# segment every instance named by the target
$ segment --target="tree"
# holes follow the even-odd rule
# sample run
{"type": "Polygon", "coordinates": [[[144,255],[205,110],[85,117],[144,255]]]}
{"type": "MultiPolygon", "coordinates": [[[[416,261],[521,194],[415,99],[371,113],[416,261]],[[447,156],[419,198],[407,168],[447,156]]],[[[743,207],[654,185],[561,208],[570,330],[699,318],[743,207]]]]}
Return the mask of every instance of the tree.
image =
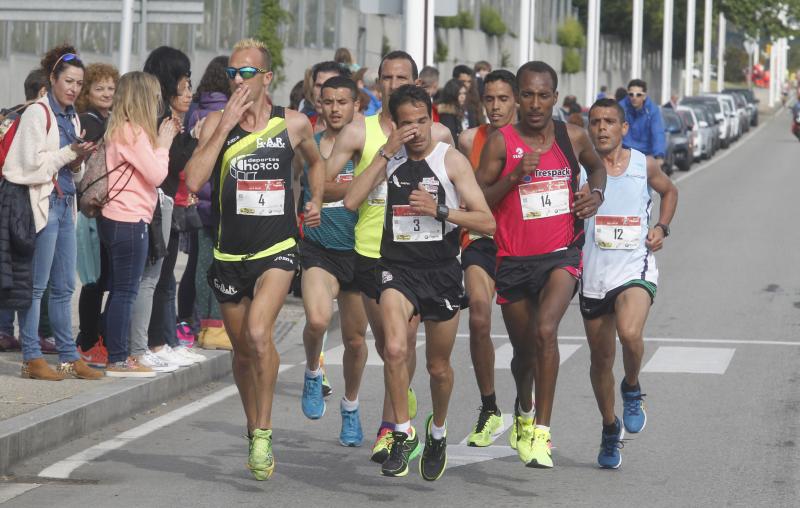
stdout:
{"type": "Polygon", "coordinates": [[[274,74],[273,84],[278,85],[285,80],[285,75],[283,71],[285,64],[283,56],[283,41],[279,34],[279,29],[282,24],[289,22],[292,18],[291,14],[282,8],[280,0],[260,0],[252,4],[252,10],[251,15],[257,16],[259,20],[258,26],[254,37],[262,41],[269,49],[272,60],[272,70],[274,74]]]}
{"type": "Polygon", "coordinates": [[[783,37],[800,34],[797,28],[797,22],[800,17],[800,0],[721,0],[721,9],[727,19],[741,29],[749,36],[755,38],[759,37],[765,40],[772,40],[783,37]]]}

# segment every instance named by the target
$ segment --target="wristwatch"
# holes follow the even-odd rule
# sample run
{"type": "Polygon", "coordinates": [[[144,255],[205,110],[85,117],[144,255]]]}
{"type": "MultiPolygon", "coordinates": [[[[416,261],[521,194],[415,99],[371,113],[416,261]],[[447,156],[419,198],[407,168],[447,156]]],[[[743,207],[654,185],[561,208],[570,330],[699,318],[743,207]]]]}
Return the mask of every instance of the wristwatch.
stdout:
{"type": "Polygon", "coordinates": [[[380,156],[384,158],[387,162],[391,160],[391,158],[390,156],[386,154],[383,147],[381,147],[378,152],[380,156]]]}
{"type": "Polygon", "coordinates": [[[436,219],[443,221],[444,221],[448,218],[449,214],[449,208],[444,204],[440,204],[437,206],[436,213],[436,219]]]}
{"type": "Polygon", "coordinates": [[[590,190],[592,191],[590,192],[598,192],[601,198],[601,205],[604,201],[604,190],[600,188],[594,188],[590,190]]]}
{"type": "Polygon", "coordinates": [[[670,228],[669,226],[662,223],[657,223],[653,228],[658,227],[662,229],[665,238],[669,236],[670,234],[670,228]]]}

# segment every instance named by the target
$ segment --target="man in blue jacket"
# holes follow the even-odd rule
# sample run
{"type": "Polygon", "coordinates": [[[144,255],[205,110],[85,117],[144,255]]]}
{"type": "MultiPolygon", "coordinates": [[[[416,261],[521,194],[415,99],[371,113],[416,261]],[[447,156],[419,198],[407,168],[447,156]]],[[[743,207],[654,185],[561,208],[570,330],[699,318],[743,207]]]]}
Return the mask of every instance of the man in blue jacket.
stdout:
{"type": "Polygon", "coordinates": [[[634,79],[629,82],[627,89],[627,97],[621,100],[620,104],[624,110],[629,127],[627,134],[623,137],[623,145],[627,148],[632,148],[657,159],[663,159],[666,151],[666,141],[662,117],[659,108],[647,95],[647,85],[645,81],[638,79],[634,79]]]}

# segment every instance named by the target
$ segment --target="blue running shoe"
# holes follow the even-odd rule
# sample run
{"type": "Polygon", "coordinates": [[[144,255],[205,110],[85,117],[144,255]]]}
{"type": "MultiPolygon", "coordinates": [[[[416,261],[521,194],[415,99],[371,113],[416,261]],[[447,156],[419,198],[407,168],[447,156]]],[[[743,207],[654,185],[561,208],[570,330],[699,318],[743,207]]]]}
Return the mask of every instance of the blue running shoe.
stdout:
{"type": "Polygon", "coordinates": [[[631,433],[638,433],[642,431],[646,424],[646,413],[644,407],[643,398],[646,394],[642,394],[640,388],[627,392],[623,390],[624,384],[624,378],[620,388],[623,401],[623,421],[625,429],[631,433]]]}
{"type": "Polygon", "coordinates": [[[304,384],[301,402],[302,411],[307,418],[315,420],[320,418],[325,414],[326,404],[323,397],[322,386],[322,376],[310,377],[306,375],[304,379],[304,384]]]}
{"type": "Polygon", "coordinates": [[[622,440],[624,436],[624,429],[619,419],[615,417],[615,424],[618,432],[610,434],[603,432],[601,434],[601,441],[600,450],[598,456],[598,463],[601,468],[616,469],[620,467],[622,460],[620,450],[623,446],[622,440]]]}
{"type": "Polygon", "coordinates": [[[360,420],[359,407],[352,411],[347,411],[343,408],[341,408],[342,425],[339,439],[340,445],[348,447],[357,447],[361,445],[363,440],[363,433],[360,420]]]}

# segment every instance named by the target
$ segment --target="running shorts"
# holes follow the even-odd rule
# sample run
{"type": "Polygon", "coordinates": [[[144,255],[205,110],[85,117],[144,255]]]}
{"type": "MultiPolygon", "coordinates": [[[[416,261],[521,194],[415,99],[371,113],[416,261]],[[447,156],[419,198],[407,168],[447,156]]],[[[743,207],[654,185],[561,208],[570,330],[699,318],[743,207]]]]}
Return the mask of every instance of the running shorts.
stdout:
{"type": "Polygon", "coordinates": [[[607,292],[604,298],[598,299],[584,297],[583,294],[579,294],[580,310],[584,319],[589,320],[596,319],[608,314],[613,314],[615,311],[615,303],[617,296],[627,289],[634,287],[640,287],[646,290],[650,296],[651,300],[651,306],[654,301],[657,289],[656,285],[648,281],[637,279],[628,282],[607,292]]]}
{"type": "Polygon", "coordinates": [[[497,247],[493,239],[484,237],[473,241],[462,251],[461,258],[461,265],[464,272],[470,266],[477,266],[483,269],[493,279],[495,280],[497,259],[496,257],[497,251],[497,247]]]}
{"type": "Polygon", "coordinates": [[[238,303],[245,297],[253,299],[255,284],[262,274],[271,269],[279,269],[291,272],[295,272],[298,266],[297,257],[297,248],[294,246],[273,255],[258,259],[252,259],[241,261],[222,261],[214,259],[207,273],[207,280],[216,298],[219,303],[238,303]]]}
{"type": "Polygon", "coordinates": [[[352,291],[357,289],[354,282],[356,253],[352,250],[346,251],[342,251],[327,249],[309,240],[305,239],[300,241],[300,261],[302,269],[305,271],[313,267],[318,267],[328,272],[336,278],[342,291],[352,291]]]}
{"type": "MultiPolygon", "coordinates": [[[[540,255],[519,257],[504,257],[499,259],[496,277],[497,299],[497,304],[504,304],[513,303],[524,298],[537,300],[540,292],[548,281],[550,273],[556,269],[564,269],[574,277],[576,281],[580,278],[582,270],[582,252],[576,247],[570,247],[566,249],[540,255]]],[[[575,289],[577,292],[577,283],[575,289]]]]}
{"type": "Polygon", "coordinates": [[[370,299],[377,300],[380,291],[376,274],[378,259],[369,257],[356,253],[355,258],[355,264],[354,285],[358,290],[370,299]]]}
{"type": "Polygon", "coordinates": [[[463,273],[457,259],[453,259],[429,268],[420,268],[415,266],[394,264],[383,262],[378,263],[377,274],[381,292],[390,289],[395,289],[404,295],[412,304],[414,308],[414,315],[419,314],[422,321],[447,321],[454,317],[461,308],[467,307],[467,300],[462,282],[463,273]]]}

